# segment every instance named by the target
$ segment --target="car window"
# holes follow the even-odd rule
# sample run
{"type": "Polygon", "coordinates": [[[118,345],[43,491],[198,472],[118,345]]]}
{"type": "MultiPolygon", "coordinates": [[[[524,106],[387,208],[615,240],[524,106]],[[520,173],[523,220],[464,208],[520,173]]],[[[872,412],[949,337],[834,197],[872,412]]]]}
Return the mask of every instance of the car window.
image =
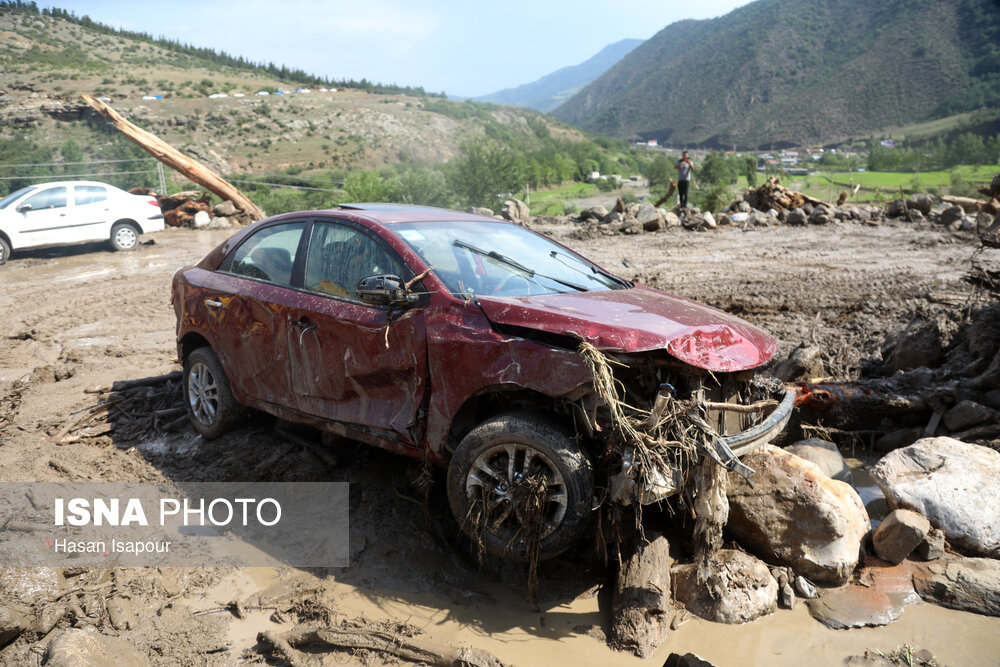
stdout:
{"type": "Polygon", "coordinates": [[[450,221],[442,222],[391,223],[391,229],[420,256],[452,294],[467,296],[471,293],[490,296],[512,297],[569,292],[598,291],[628,288],[629,283],[604,271],[589,261],[543,236],[509,223],[481,221],[450,221]]]}
{"type": "Polygon", "coordinates": [[[356,290],[358,282],[365,277],[378,274],[392,274],[403,277],[403,267],[399,260],[369,236],[352,228],[335,223],[317,222],[314,226],[305,268],[304,287],[309,290],[357,301],[356,290]]]}
{"type": "Polygon", "coordinates": [[[17,199],[31,191],[37,189],[38,185],[31,185],[20,189],[8,195],[2,199],[0,199],[0,209],[4,209],[17,199]]]}
{"type": "Polygon", "coordinates": [[[77,185],[74,189],[74,201],[77,206],[103,201],[108,198],[107,189],[101,186],[77,185]]]}
{"type": "Polygon", "coordinates": [[[64,207],[67,206],[67,198],[68,188],[63,186],[46,189],[38,193],[27,199],[24,203],[31,206],[32,211],[64,207]]]}
{"type": "Polygon", "coordinates": [[[220,268],[234,274],[267,281],[283,285],[290,285],[296,253],[304,226],[303,222],[298,222],[263,228],[248,238],[230,255],[230,260],[220,268]]]}

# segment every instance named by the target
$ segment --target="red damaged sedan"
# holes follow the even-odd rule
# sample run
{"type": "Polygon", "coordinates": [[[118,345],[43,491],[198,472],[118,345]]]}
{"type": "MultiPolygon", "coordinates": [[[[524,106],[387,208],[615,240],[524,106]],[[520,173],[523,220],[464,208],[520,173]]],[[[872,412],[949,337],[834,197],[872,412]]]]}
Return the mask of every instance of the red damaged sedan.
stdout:
{"type": "Polygon", "coordinates": [[[484,549],[506,558],[552,557],[571,545],[586,530],[592,510],[604,503],[652,503],[682,490],[693,463],[704,456],[745,476],[753,474],[737,457],[778,434],[789,419],[795,392],[755,375],[776,354],[777,342],[763,330],[721,311],[624,280],[548,238],[511,223],[442,209],[388,204],[342,204],[338,209],[284,214],[247,226],[198,262],[175,273],[172,290],[187,409],[194,428],[206,438],[216,438],[235,426],[249,407],[447,467],[448,498],[457,521],[484,549]]]}

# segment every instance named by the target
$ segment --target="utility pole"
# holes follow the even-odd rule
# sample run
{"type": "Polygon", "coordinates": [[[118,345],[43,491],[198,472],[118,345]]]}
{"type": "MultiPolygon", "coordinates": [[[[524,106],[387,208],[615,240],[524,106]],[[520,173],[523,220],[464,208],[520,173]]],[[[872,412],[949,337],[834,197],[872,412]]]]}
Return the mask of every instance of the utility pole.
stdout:
{"type": "Polygon", "coordinates": [[[156,164],[159,181],[160,188],[159,193],[161,196],[165,196],[168,194],[165,180],[165,176],[162,162],[157,160],[156,164]]]}

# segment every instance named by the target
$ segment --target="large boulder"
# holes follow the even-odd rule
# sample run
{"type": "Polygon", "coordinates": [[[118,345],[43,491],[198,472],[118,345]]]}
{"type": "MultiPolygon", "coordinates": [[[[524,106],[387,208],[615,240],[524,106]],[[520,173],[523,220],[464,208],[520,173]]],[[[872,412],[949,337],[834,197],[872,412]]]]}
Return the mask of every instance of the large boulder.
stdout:
{"type": "Polygon", "coordinates": [[[996,410],[970,400],[961,401],[944,413],[943,422],[950,432],[956,432],[989,421],[993,421],[996,417],[996,410]]]}
{"type": "Polygon", "coordinates": [[[908,447],[895,450],[883,457],[873,468],[872,477],[885,494],[890,507],[910,509],[928,518],[932,525],[941,529],[951,543],[979,555],[1000,557],[1000,523],[997,519],[1000,502],[1000,452],[979,445],[969,444],[947,437],[922,438],[908,447]]]}
{"type": "Polygon", "coordinates": [[[727,531],[741,544],[769,562],[790,566],[797,574],[819,583],[839,585],[845,583],[857,564],[863,539],[870,529],[870,520],[860,497],[849,484],[831,479],[817,465],[771,445],[765,445],[762,449],[743,458],[744,463],[755,470],[752,487],[739,475],[730,472],[727,495],[731,506],[727,531]]]}
{"type": "Polygon", "coordinates": [[[115,665],[121,667],[147,667],[150,663],[132,645],[122,639],[101,634],[97,632],[71,628],[60,631],[53,636],[46,648],[43,663],[50,667],[104,667],[108,665],[115,665]]]}
{"type": "Polygon", "coordinates": [[[213,212],[216,217],[229,217],[237,214],[238,210],[234,203],[230,200],[226,200],[214,206],[213,212]]]}
{"type": "Polygon", "coordinates": [[[777,607],[778,585],[763,562],[741,551],[722,549],[715,553],[708,564],[709,575],[707,581],[698,582],[698,564],[681,565],[673,571],[676,599],[684,603],[689,611],[705,619],[721,623],[743,624],[774,612],[777,607]]]}
{"type": "Polygon", "coordinates": [[[854,479],[851,471],[835,443],[818,438],[810,438],[795,443],[783,449],[815,464],[828,476],[832,479],[852,484],[854,479]]]}
{"type": "Polygon", "coordinates": [[[808,218],[805,212],[802,208],[795,208],[787,213],[786,219],[786,223],[792,225],[803,225],[807,223],[808,218]]]}
{"type": "Polygon", "coordinates": [[[664,216],[664,219],[666,227],[678,227],[681,225],[681,221],[678,215],[672,211],[668,211],[664,216]]]}
{"type": "Polygon", "coordinates": [[[603,205],[595,205],[582,210],[579,216],[580,220],[593,220],[598,221],[603,220],[604,217],[608,215],[608,210],[603,205]]]}
{"type": "Polygon", "coordinates": [[[493,210],[488,208],[478,207],[474,207],[469,211],[474,215],[493,218],[495,214],[493,210]]]}
{"type": "Polygon", "coordinates": [[[638,221],[646,231],[657,231],[664,228],[664,223],[660,211],[649,202],[642,202],[639,207],[636,217],[638,221]]]}
{"type": "Polygon", "coordinates": [[[957,221],[960,221],[965,215],[964,210],[959,206],[955,205],[951,205],[941,211],[939,218],[940,224],[947,226],[957,221]]]}
{"type": "Polygon", "coordinates": [[[930,194],[913,194],[908,198],[907,203],[908,209],[918,211],[924,216],[928,216],[931,212],[931,210],[934,205],[934,196],[930,194]]]}
{"type": "Polygon", "coordinates": [[[809,217],[809,224],[829,224],[834,218],[833,212],[829,208],[824,205],[820,205],[815,207],[809,217]]]}
{"type": "Polygon", "coordinates": [[[504,219],[520,224],[524,224],[529,222],[531,218],[529,207],[524,202],[517,199],[509,199],[504,202],[501,210],[501,214],[504,219]]]}
{"type": "Polygon", "coordinates": [[[931,528],[929,521],[924,517],[914,512],[903,509],[896,509],[888,514],[873,532],[872,540],[876,555],[880,558],[894,565],[902,562],[924,540],[931,528]]]}
{"type": "Polygon", "coordinates": [[[1000,561],[984,558],[958,558],[929,564],[924,571],[914,572],[913,583],[916,591],[925,601],[955,609],[993,616],[1000,616],[1000,561]]]}

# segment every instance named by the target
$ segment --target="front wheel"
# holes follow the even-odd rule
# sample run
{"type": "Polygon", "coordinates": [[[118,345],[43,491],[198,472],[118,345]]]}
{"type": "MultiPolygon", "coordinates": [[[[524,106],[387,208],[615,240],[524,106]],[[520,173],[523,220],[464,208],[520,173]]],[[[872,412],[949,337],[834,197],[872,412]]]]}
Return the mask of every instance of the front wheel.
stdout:
{"type": "Polygon", "coordinates": [[[459,444],[449,465],[447,490],[452,511],[465,533],[483,550],[505,559],[524,561],[536,556],[540,560],[554,557],[575,543],[586,530],[590,515],[593,492],[593,474],[590,461],[575,443],[557,426],[533,416],[510,414],[490,419],[472,430],[459,444]]]}
{"type": "Polygon", "coordinates": [[[236,400],[232,393],[228,379],[215,353],[208,347],[202,347],[195,350],[185,359],[183,380],[185,404],[189,418],[196,431],[209,440],[217,438],[229,431],[239,423],[244,416],[245,410],[236,400]]]}
{"type": "Polygon", "coordinates": [[[10,246],[4,238],[0,236],[0,265],[5,264],[11,253],[11,249],[10,246]]]}
{"type": "Polygon", "coordinates": [[[138,244],[139,235],[136,229],[132,224],[120,222],[114,224],[111,230],[110,242],[113,248],[118,251],[129,251],[134,249],[138,244]]]}

